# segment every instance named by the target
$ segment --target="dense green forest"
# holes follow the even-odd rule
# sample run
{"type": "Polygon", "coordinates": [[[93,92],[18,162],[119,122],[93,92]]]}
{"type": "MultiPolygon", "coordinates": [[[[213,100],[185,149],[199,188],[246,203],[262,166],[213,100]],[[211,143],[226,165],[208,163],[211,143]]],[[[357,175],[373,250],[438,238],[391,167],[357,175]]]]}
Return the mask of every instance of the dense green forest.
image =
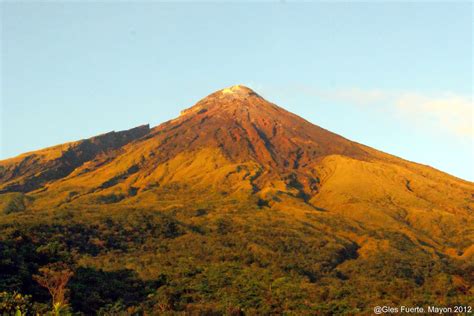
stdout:
{"type": "Polygon", "coordinates": [[[0,308],[3,315],[59,314],[64,315],[173,315],[178,314],[201,315],[227,315],[304,314],[321,315],[370,313],[374,305],[435,305],[474,304],[468,290],[474,279],[474,263],[456,261],[440,254],[424,251],[403,234],[388,230],[380,231],[359,227],[318,211],[301,218],[272,209],[255,200],[247,203],[226,203],[217,208],[211,205],[200,205],[194,208],[143,209],[122,207],[80,210],[66,208],[47,212],[12,211],[0,216],[0,308]],[[66,271],[70,275],[65,286],[64,299],[59,309],[53,311],[51,296],[47,289],[38,282],[42,276],[52,278],[66,271]],[[340,231],[362,234],[362,228],[374,240],[389,242],[387,249],[377,249],[377,255],[360,256],[359,244],[341,236],[340,231]]]}

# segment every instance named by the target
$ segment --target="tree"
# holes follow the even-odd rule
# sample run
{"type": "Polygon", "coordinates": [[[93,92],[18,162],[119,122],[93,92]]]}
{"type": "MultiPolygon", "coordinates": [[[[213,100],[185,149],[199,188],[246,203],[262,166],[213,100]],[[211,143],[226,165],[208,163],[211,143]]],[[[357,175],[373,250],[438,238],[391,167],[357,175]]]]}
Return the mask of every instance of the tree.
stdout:
{"type": "Polygon", "coordinates": [[[53,311],[55,315],[60,315],[61,310],[67,307],[67,297],[68,291],[66,287],[67,284],[74,273],[72,272],[66,264],[62,263],[54,263],[45,266],[39,269],[40,275],[34,275],[33,278],[42,286],[46,288],[49,292],[52,298],[53,311]]]}

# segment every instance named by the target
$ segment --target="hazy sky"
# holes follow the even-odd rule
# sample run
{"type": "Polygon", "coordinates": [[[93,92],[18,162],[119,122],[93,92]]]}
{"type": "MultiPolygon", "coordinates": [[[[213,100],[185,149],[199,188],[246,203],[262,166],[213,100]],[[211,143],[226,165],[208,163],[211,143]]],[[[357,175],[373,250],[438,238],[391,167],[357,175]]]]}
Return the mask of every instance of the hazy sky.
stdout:
{"type": "Polygon", "coordinates": [[[114,130],[127,129],[145,123],[156,125],[177,116],[180,110],[190,106],[213,91],[235,84],[247,85],[269,100],[280,105],[318,125],[351,139],[404,158],[432,166],[465,179],[474,180],[473,91],[473,16],[471,3],[301,3],[219,4],[136,2],[121,3],[101,2],[3,2],[1,6],[1,127],[0,160],[21,153],[114,130]]]}

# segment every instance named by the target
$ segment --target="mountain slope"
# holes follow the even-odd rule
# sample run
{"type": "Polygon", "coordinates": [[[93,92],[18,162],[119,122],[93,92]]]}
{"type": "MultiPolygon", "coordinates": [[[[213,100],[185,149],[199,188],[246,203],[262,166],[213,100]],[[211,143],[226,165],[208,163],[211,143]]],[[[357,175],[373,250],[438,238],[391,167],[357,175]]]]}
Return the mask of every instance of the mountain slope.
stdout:
{"type": "MultiPolygon", "coordinates": [[[[304,207],[325,209],[332,212],[340,212],[346,217],[376,225],[391,223],[396,227],[410,230],[415,229],[432,236],[443,236],[451,241],[459,237],[452,233],[453,227],[459,228],[472,241],[473,233],[472,226],[462,224],[472,218],[474,188],[472,184],[432,169],[397,158],[353,142],[316,126],[267,101],[245,86],[234,86],[212,94],[181,113],[180,117],[149,130],[146,126],[115,134],[108,134],[70,145],[63,145],[60,155],[58,147],[26,156],[13,166],[12,160],[3,161],[2,179],[6,179],[3,191],[30,191],[35,200],[29,207],[35,209],[71,204],[126,203],[136,205],[146,205],[160,195],[160,186],[171,184],[186,184],[193,190],[211,188],[211,191],[221,190],[227,196],[249,197],[253,195],[260,197],[265,204],[283,207],[302,200],[304,207]],[[51,156],[54,149],[57,156],[49,160],[31,157],[51,156]],[[22,180],[24,185],[12,184],[10,178],[22,180]],[[432,232],[434,223],[441,228],[432,232]]],[[[462,252],[467,245],[463,243],[458,250],[462,252]]]]}
{"type": "Polygon", "coordinates": [[[143,136],[149,132],[149,126],[147,125],[120,132],[112,132],[88,139],[66,144],[59,145],[34,152],[23,154],[15,158],[9,159],[2,161],[0,168],[0,192],[28,192],[40,188],[48,182],[65,177],[75,169],[83,164],[96,158],[100,155],[105,155],[112,156],[113,151],[118,149],[124,145],[143,136]]]}
{"type": "MultiPolygon", "coordinates": [[[[86,245],[95,245],[97,253],[79,253],[75,264],[106,269],[130,266],[144,279],[160,278],[156,271],[161,271],[187,289],[193,288],[199,295],[190,299],[195,308],[221,299],[217,289],[225,287],[234,303],[260,313],[265,310],[241,303],[242,297],[233,290],[247,273],[258,273],[269,278],[261,284],[279,277],[288,278],[283,284],[304,288],[305,301],[324,302],[324,296],[337,300],[333,287],[343,286],[348,292],[347,309],[355,312],[369,309],[370,297],[382,300],[381,288],[392,286],[385,299],[394,302],[410,301],[411,297],[402,297],[395,289],[403,284],[417,297],[424,290],[432,302],[448,302],[447,293],[432,292],[438,283],[453,289],[451,302],[467,302],[472,293],[474,250],[474,184],[454,177],[429,167],[407,161],[351,141],[321,128],[267,101],[246,86],[234,86],[213,93],[186,110],[177,118],[150,129],[146,126],[27,154],[0,162],[0,209],[5,215],[1,218],[7,232],[15,232],[14,227],[30,227],[32,220],[45,225],[58,221],[67,227],[73,223],[92,229],[94,238],[87,241],[86,245]],[[232,283],[209,289],[209,298],[196,288],[204,285],[192,282],[209,282],[211,269],[236,269],[241,272],[231,276],[232,283]],[[116,244],[107,246],[110,229],[115,237],[139,232],[149,237],[123,240],[132,247],[113,260],[116,244]],[[202,267],[191,282],[183,276],[182,268],[191,266],[202,267]],[[163,217],[174,222],[172,232],[154,233],[161,228],[163,217]],[[59,217],[68,214],[66,224],[59,217]],[[149,223],[143,228],[140,218],[149,223]],[[222,266],[217,255],[228,265],[222,266]],[[360,293],[366,284],[365,289],[370,295],[360,293]],[[162,254],[160,246],[169,249],[162,254]]],[[[289,288],[280,299],[279,310],[296,311],[302,300],[291,297],[289,288]]],[[[169,310],[179,311],[188,308],[170,303],[169,310]]],[[[263,286],[257,297],[269,295],[263,286]]],[[[329,304],[320,311],[331,313],[329,304]]],[[[168,290],[177,288],[168,283],[168,290]]]]}

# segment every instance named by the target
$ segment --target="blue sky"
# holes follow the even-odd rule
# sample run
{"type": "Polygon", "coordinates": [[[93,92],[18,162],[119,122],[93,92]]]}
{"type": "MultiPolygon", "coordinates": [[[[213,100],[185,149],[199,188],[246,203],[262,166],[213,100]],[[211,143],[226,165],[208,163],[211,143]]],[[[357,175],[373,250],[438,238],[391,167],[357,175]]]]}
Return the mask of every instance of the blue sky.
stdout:
{"type": "Polygon", "coordinates": [[[474,168],[472,80],[473,27],[472,2],[445,3],[409,2],[389,3],[219,3],[87,2],[1,2],[1,127],[0,160],[25,152],[114,130],[126,129],[145,123],[155,125],[177,116],[180,110],[190,106],[211,92],[235,84],[245,84],[272,101],[318,125],[351,139],[404,158],[432,166],[465,179],[474,180],[474,168]]]}

